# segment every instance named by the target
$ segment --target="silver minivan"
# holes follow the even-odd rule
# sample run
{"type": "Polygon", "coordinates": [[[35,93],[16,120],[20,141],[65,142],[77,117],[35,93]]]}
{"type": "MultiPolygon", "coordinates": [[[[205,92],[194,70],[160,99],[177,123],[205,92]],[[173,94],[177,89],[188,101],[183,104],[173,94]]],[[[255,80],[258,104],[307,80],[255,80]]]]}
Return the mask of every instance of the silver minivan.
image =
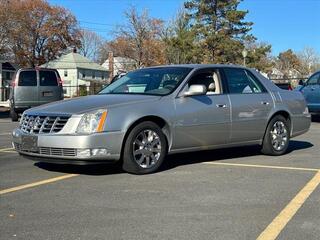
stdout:
{"type": "Polygon", "coordinates": [[[28,69],[19,69],[14,76],[12,81],[12,85],[10,93],[10,114],[13,122],[18,120],[18,114],[23,112],[24,110],[47,103],[64,99],[63,98],[63,91],[62,82],[59,75],[58,71],[54,69],[42,68],[32,68],[28,69]]]}

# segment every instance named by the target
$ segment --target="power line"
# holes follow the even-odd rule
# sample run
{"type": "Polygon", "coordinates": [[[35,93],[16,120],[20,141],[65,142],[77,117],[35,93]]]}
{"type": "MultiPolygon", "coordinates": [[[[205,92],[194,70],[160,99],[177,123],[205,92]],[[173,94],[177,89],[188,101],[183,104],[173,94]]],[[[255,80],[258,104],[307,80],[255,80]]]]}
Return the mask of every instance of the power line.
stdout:
{"type": "Polygon", "coordinates": [[[91,24],[95,25],[110,26],[114,27],[117,26],[122,26],[119,24],[111,24],[96,22],[84,21],[80,20],[82,21],[79,20],[80,23],[91,24]]]}

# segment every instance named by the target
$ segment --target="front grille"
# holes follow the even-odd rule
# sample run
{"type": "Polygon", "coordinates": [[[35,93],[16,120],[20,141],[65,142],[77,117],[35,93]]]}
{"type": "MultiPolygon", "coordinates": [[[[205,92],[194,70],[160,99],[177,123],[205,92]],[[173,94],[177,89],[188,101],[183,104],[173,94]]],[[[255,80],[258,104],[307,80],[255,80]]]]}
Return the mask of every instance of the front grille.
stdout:
{"type": "MultiPolygon", "coordinates": [[[[37,151],[31,153],[36,153],[41,155],[56,156],[75,157],[77,156],[77,150],[73,148],[59,148],[43,147],[39,147],[37,151]]],[[[28,151],[24,150],[21,148],[21,144],[17,143],[14,143],[14,146],[16,150],[23,152],[30,152],[28,151]]]]}
{"type": "Polygon", "coordinates": [[[44,147],[40,147],[39,149],[39,153],[45,155],[62,156],[76,156],[77,154],[77,153],[76,149],[72,148],[54,148],[44,147]]]}
{"type": "Polygon", "coordinates": [[[27,133],[38,134],[53,133],[57,133],[62,130],[62,129],[65,125],[70,117],[68,116],[42,116],[30,115],[24,114],[21,120],[20,124],[20,128],[23,132],[27,133]]]}

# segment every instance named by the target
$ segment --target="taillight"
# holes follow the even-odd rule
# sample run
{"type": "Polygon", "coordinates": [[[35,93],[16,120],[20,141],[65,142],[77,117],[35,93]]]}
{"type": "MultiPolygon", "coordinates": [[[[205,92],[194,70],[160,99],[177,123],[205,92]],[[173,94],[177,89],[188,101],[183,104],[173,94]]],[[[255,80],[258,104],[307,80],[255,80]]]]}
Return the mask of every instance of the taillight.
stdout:
{"type": "Polygon", "coordinates": [[[13,89],[16,85],[17,87],[17,79],[14,79],[13,81],[12,79],[11,86],[13,89]]]}
{"type": "Polygon", "coordinates": [[[59,78],[57,79],[58,83],[58,86],[62,86],[63,84],[63,80],[59,78]]]}

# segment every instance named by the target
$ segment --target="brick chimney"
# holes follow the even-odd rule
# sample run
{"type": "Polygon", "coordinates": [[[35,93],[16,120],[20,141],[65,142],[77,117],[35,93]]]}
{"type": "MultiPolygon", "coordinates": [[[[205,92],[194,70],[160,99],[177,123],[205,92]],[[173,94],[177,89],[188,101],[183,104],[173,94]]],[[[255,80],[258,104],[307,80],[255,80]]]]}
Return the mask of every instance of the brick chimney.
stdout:
{"type": "Polygon", "coordinates": [[[114,75],[114,59],[113,52],[109,52],[108,54],[109,70],[109,81],[110,83],[114,75]]]}

